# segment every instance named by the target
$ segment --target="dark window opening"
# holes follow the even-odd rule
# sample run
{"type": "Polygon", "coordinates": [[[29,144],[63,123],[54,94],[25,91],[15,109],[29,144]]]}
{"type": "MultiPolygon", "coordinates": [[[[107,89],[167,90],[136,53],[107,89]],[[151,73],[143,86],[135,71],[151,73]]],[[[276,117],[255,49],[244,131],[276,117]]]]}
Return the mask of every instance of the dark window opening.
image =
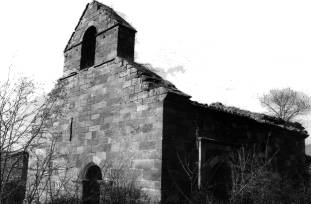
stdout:
{"type": "Polygon", "coordinates": [[[73,119],[72,117],[70,121],[69,134],[69,141],[72,141],[73,127],[73,119]]]}
{"type": "Polygon", "coordinates": [[[83,37],[82,45],[81,56],[80,69],[82,69],[90,67],[94,65],[95,57],[96,40],[96,36],[97,32],[95,27],[93,26],[89,28],[88,28],[85,33],[83,37]]]}

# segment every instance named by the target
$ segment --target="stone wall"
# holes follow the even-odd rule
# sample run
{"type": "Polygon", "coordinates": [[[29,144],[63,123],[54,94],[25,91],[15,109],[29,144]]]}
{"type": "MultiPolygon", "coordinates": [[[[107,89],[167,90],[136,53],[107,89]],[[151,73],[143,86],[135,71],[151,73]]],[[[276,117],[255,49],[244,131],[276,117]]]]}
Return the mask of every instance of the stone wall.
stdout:
{"type": "Polygon", "coordinates": [[[160,199],[162,147],[163,103],[166,93],[165,89],[150,79],[151,72],[144,67],[134,62],[135,29],[110,8],[94,0],[87,5],[64,51],[64,75],[60,81],[67,93],[68,102],[64,106],[64,117],[53,124],[54,136],[57,140],[57,151],[63,154],[69,162],[73,173],[79,182],[84,179],[87,168],[91,165],[98,165],[102,170],[103,177],[107,177],[106,167],[110,172],[124,165],[127,171],[138,176],[137,182],[155,201],[160,199]],[[92,26],[96,28],[96,36],[95,61],[93,66],[82,70],[80,64],[84,32],[92,26]]]}
{"type": "Polygon", "coordinates": [[[63,107],[67,107],[65,117],[55,123],[53,128],[57,137],[57,142],[58,151],[70,157],[70,164],[77,177],[83,179],[85,168],[89,163],[93,163],[102,168],[108,164],[117,165],[123,162],[130,166],[128,170],[138,173],[138,181],[145,191],[149,192],[151,196],[160,198],[162,146],[163,103],[166,93],[164,88],[160,87],[151,87],[151,83],[144,82],[142,68],[137,68],[138,65],[119,58],[113,60],[98,67],[81,70],[78,74],[62,79],[60,82],[66,84],[64,88],[68,91],[68,103],[63,107]]]}
{"type": "MultiPolygon", "coordinates": [[[[170,93],[166,98],[164,103],[163,134],[162,188],[163,196],[163,201],[167,201],[175,196],[182,198],[181,194],[187,195],[198,186],[199,137],[201,141],[201,182],[204,183],[208,175],[203,170],[204,162],[215,157],[231,153],[238,148],[242,146],[256,146],[262,151],[268,151],[271,155],[276,153],[275,166],[278,172],[282,174],[293,174],[300,173],[304,170],[305,164],[304,140],[307,135],[303,128],[298,124],[286,124],[280,120],[277,124],[277,120],[261,114],[257,114],[233,108],[227,111],[225,107],[219,104],[209,106],[195,103],[184,97],[181,97],[170,93]],[[184,166],[185,163],[194,173],[192,182],[184,166]],[[255,117],[251,118],[248,114],[255,117]],[[262,120],[258,118],[266,118],[262,120]]],[[[226,175],[222,173],[221,177],[224,178],[226,175]]]]}

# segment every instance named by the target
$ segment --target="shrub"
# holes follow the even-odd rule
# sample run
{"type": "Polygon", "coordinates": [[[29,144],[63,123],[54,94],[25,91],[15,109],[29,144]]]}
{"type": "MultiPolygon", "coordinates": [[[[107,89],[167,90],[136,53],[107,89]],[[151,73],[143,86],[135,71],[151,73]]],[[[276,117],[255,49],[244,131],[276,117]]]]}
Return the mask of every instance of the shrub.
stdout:
{"type": "Polygon", "coordinates": [[[123,183],[117,183],[111,182],[102,184],[101,187],[101,196],[103,203],[149,203],[150,200],[146,193],[139,187],[136,185],[134,181],[126,181],[123,183]]]}
{"type": "Polygon", "coordinates": [[[229,196],[223,197],[215,195],[215,184],[207,182],[204,188],[193,192],[185,203],[216,204],[307,204],[311,203],[311,188],[307,178],[302,175],[287,175],[278,173],[273,167],[274,159],[276,154],[268,155],[267,152],[258,152],[255,147],[247,148],[242,147],[228,156],[227,160],[230,165],[231,170],[229,180],[228,182],[230,187],[227,190],[223,195],[227,194],[229,196]]]}
{"type": "Polygon", "coordinates": [[[62,195],[60,196],[59,196],[53,199],[53,201],[50,201],[46,203],[48,204],[78,204],[82,202],[77,198],[73,196],[70,196],[62,195]]]}

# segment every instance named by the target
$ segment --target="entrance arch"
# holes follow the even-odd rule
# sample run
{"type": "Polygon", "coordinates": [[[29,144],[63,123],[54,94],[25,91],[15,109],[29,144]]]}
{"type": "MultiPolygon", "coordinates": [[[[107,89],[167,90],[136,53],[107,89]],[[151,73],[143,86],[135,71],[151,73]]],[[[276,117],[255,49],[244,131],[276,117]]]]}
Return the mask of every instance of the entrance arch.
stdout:
{"type": "Polygon", "coordinates": [[[82,196],[83,204],[99,204],[100,200],[100,186],[98,182],[98,180],[102,180],[102,175],[101,170],[97,165],[93,164],[92,164],[88,167],[86,167],[86,170],[84,176],[83,185],[82,196]]]}

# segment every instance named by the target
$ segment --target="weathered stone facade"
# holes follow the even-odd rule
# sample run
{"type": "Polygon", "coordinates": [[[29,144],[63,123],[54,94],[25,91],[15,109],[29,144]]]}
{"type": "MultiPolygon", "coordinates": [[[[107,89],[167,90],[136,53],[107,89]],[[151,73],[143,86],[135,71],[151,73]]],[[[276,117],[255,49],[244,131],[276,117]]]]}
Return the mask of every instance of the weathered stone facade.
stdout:
{"type": "Polygon", "coordinates": [[[207,152],[219,148],[230,152],[234,144],[251,143],[264,143],[269,137],[280,151],[280,168],[296,165],[301,165],[304,161],[304,140],[307,134],[299,124],[286,124],[267,116],[225,107],[219,104],[209,106],[196,103],[191,101],[189,96],[181,92],[170,83],[140,64],[134,62],[135,29],[119,16],[110,8],[100,3],[94,1],[87,5],[79,22],[64,51],[65,58],[64,75],[60,80],[68,94],[68,100],[64,107],[64,117],[53,125],[53,130],[57,139],[57,150],[68,157],[75,177],[80,185],[85,180],[88,169],[93,166],[97,166],[102,169],[109,163],[112,169],[121,163],[127,163],[127,171],[131,171],[138,175],[137,182],[157,203],[161,199],[164,203],[175,190],[174,185],[177,184],[186,189],[188,185],[178,157],[181,154],[189,156],[193,165],[198,165],[198,157],[208,157],[207,152]],[[85,34],[91,26],[95,31],[95,57],[88,67],[81,69],[81,54],[93,48],[91,44],[87,45],[85,34]],[[198,140],[202,146],[201,156],[198,151],[198,140]]]}
{"type": "MultiPolygon", "coordinates": [[[[242,146],[256,146],[263,152],[267,152],[271,155],[276,154],[275,163],[276,172],[283,174],[291,174],[295,176],[303,174],[306,166],[305,147],[305,138],[309,135],[299,123],[287,123],[267,115],[255,113],[231,107],[226,107],[219,103],[208,105],[200,104],[189,100],[184,97],[173,95],[168,95],[165,99],[164,103],[162,161],[162,199],[168,199],[172,195],[177,194],[175,185],[176,183],[180,186],[185,186],[184,192],[189,191],[190,184],[185,171],[181,170],[180,156],[189,156],[193,162],[190,166],[198,165],[197,160],[202,164],[199,169],[202,183],[206,182],[209,172],[223,164],[221,157],[228,154],[242,146]]],[[[229,179],[225,173],[220,173],[216,179],[229,179]]]]}
{"type": "Polygon", "coordinates": [[[84,180],[85,167],[92,163],[101,167],[108,163],[129,162],[132,170],[141,172],[139,182],[148,192],[155,197],[160,198],[161,176],[163,103],[166,93],[165,89],[152,78],[154,74],[142,66],[133,62],[134,52],[134,38],[135,30],[109,8],[96,2],[88,4],[82,17],[65,50],[64,78],[59,81],[65,84],[69,94],[67,116],[55,124],[54,128],[60,131],[58,148],[60,152],[65,153],[70,149],[72,156],[72,165],[76,168],[77,178],[84,180]],[[95,64],[87,69],[80,70],[80,63],[83,34],[91,25],[97,28],[95,64]],[[71,134],[69,129],[72,124],[71,134]]]}

